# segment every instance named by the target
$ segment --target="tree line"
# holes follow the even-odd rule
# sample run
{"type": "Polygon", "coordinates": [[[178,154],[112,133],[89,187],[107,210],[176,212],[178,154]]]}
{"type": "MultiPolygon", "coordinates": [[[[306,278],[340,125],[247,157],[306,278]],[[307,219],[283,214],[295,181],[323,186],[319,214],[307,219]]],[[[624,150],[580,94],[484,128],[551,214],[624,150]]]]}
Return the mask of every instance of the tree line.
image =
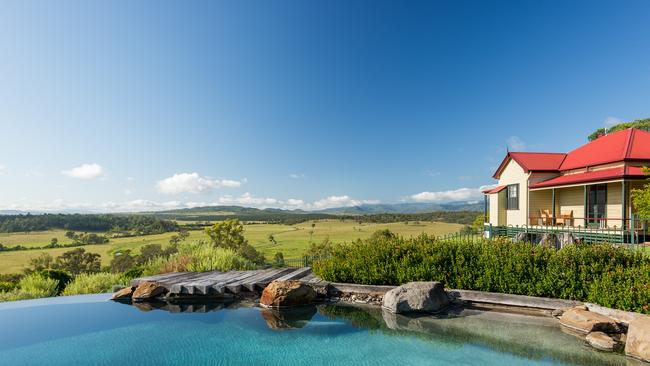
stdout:
{"type": "Polygon", "coordinates": [[[35,215],[28,214],[24,215],[0,215],[0,232],[22,232],[41,231],[53,229],[60,229],[72,231],[91,232],[110,232],[119,233],[123,236],[157,234],[179,230],[179,225],[174,222],[147,215],[88,214],[49,214],[35,215]]]}

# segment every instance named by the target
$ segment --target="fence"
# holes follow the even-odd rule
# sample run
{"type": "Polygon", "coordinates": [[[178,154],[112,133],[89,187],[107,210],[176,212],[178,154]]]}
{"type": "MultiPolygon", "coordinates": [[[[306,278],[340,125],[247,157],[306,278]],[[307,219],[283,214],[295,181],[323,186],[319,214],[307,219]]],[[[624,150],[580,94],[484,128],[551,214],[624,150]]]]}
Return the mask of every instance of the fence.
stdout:
{"type": "MultiPolygon", "coordinates": [[[[650,238],[649,228],[650,224],[650,219],[640,219],[633,216],[630,220],[630,229],[625,230],[613,228],[600,228],[575,226],[550,226],[524,225],[494,226],[486,223],[484,232],[474,230],[470,231],[466,229],[460,232],[436,236],[436,240],[451,240],[472,243],[477,243],[484,240],[490,240],[501,237],[516,237],[519,233],[532,234],[547,234],[559,237],[565,234],[571,234],[575,240],[587,243],[606,243],[624,245],[632,249],[640,249],[650,238]]],[[[269,263],[268,266],[283,267],[309,267],[316,261],[325,258],[305,256],[301,258],[283,260],[279,263],[269,263]]]]}

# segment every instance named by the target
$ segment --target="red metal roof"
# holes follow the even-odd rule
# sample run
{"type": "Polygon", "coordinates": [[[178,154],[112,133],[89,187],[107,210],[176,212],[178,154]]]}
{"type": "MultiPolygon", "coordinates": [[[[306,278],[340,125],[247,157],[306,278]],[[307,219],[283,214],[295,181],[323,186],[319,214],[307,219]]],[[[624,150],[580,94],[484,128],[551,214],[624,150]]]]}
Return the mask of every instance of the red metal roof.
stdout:
{"type": "Polygon", "coordinates": [[[486,189],[482,191],[485,194],[490,194],[497,193],[501,191],[507,187],[508,186],[504,185],[502,186],[498,186],[490,189],[486,189]]]}
{"type": "Polygon", "coordinates": [[[498,179],[501,173],[507,164],[511,159],[516,161],[527,173],[531,171],[557,171],[565,158],[566,154],[562,153],[549,153],[527,152],[509,152],[495,173],[494,178],[498,179]]]}
{"type": "Polygon", "coordinates": [[[504,168],[511,159],[516,161],[527,173],[533,171],[563,171],[587,167],[591,167],[608,163],[628,161],[650,161],[650,132],[631,128],[603,136],[580,147],[566,154],[560,153],[543,153],[509,152],[495,173],[493,177],[498,179],[504,168]]]}
{"type": "Polygon", "coordinates": [[[568,153],[566,157],[559,168],[559,170],[567,170],[629,160],[650,160],[650,133],[642,130],[630,128],[603,136],[568,153]]]}
{"type": "Polygon", "coordinates": [[[560,186],[590,182],[605,181],[627,178],[641,178],[645,177],[641,167],[631,167],[620,167],[595,171],[567,175],[561,176],[537,183],[529,186],[530,189],[560,186]]]}

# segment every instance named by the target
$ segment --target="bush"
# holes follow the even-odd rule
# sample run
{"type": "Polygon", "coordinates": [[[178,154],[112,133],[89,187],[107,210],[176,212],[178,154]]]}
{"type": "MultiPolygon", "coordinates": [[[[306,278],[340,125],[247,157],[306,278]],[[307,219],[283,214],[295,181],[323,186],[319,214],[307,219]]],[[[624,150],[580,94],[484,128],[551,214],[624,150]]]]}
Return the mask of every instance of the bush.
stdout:
{"type": "Polygon", "coordinates": [[[0,302],[7,301],[13,301],[39,298],[55,296],[57,293],[57,289],[58,281],[53,279],[43,277],[43,276],[37,273],[34,273],[23,277],[18,284],[18,287],[8,292],[0,292],[0,302]]]}
{"type": "Polygon", "coordinates": [[[257,268],[255,264],[237,254],[234,250],[217,247],[201,241],[190,243],[183,243],[178,246],[178,253],[172,255],[167,258],[163,257],[158,257],[148,263],[144,266],[143,275],[150,275],[162,273],[186,271],[203,272],[216,270],[223,271],[247,269],[252,269],[257,268]]]}
{"type": "Polygon", "coordinates": [[[59,270],[49,269],[38,272],[42,277],[52,279],[57,281],[56,291],[56,295],[60,295],[64,290],[67,284],[73,280],[72,276],[66,272],[59,270]]]}
{"type": "Polygon", "coordinates": [[[126,285],[126,282],[121,274],[119,274],[100,272],[102,273],[94,273],[90,274],[88,273],[77,275],[72,282],[68,284],[62,294],[63,295],[93,294],[111,292],[114,285],[126,285]]]}
{"type": "Polygon", "coordinates": [[[358,240],[350,244],[333,246],[331,256],[327,259],[316,261],[313,266],[314,272],[326,281],[384,285],[397,285],[411,281],[441,281],[449,288],[560,298],[593,302],[622,309],[648,312],[650,260],[639,253],[609,245],[570,245],[560,250],[524,243],[512,243],[508,240],[473,240],[469,238],[438,240],[431,236],[423,235],[415,238],[375,236],[365,240],[358,240]]]}

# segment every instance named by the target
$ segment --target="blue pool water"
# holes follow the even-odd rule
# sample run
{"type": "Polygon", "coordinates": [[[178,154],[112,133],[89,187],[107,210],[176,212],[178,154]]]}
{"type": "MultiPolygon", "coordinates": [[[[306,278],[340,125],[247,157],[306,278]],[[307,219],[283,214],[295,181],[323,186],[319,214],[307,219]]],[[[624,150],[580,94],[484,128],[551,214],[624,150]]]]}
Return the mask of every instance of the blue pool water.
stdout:
{"type": "Polygon", "coordinates": [[[516,316],[466,312],[446,319],[401,317],[383,313],[379,310],[327,305],[280,313],[261,308],[234,304],[225,305],[170,307],[163,309],[143,308],[107,301],[109,295],[88,295],[0,304],[0,365],[6,365],[338,365],[534,365],[543,364],[612,365],[625,364],[623,357],[595,352],[587,348],[577,338],[563,333],[554,324],[541,319],[516,316]]]}

